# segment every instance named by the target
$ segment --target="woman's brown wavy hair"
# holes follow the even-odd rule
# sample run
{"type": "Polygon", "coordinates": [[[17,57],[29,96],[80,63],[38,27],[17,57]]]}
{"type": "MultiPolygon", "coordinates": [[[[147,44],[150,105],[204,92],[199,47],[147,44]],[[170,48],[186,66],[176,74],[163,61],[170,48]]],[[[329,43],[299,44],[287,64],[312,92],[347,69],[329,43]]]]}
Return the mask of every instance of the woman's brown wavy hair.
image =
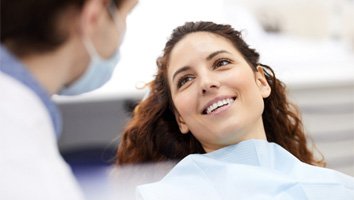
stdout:
{"type": "Polygon", "coordinates": [[[167,71],[170,53],[176,44],[188,34],[196,32],[208,32],[216,34],[229,40],[248,62],[254,71],[256,71],[256,66],[261,65],[264,69],[268,83],[271,87],[271,93],[269,97],[264,100],[264,111],[262,115],[266,135],[268,142],[274,142],[280,145],[302,161],[310,164],[324,166],[323,160],[316,160],[312,151],[308,148],[307,139],[305,135],[299,113],[296,107],[287,101],[285,85],[275,77],[273,70],[268,66],[259,63],[259,54],[253,49],[248,46],[241,37],[241,33],[233,29],[230,25],[218,24],[200,21],[201,22],[188,22],[174,29],[172,34],[165,47],[162,56],[157,59],[157,64],[158,68],[156,77],[150,84],[150,94],[138,104],[134,110],[131,121],[128,123],[121,137],[117,153],[117,164],[120,165],[162,161],[179,160],[190,154],[197,153],[206,153],[200,143],[191,133],[183,135],[180,131],[174,115],[174,107],[169,88],[167,77],[167,71]]]}

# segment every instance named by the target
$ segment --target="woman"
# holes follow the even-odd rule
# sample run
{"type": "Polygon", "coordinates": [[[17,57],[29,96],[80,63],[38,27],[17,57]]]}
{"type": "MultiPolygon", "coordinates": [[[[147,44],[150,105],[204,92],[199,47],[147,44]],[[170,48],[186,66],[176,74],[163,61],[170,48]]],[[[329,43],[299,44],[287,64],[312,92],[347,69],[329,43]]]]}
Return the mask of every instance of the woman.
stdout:
{"type": "Polygon", "coordinates": [[[242,40],[240,32],[234,30],[231,26],[206,22],[189,22],[173,30],[172,36],[166,44],[162,57],[157,60],[158,70],[155,80],[150,83],[150,94],[134,110],[133,117],[124,132],[118,151],[118,165],[174,160],[179,160],[178,164],[159,182],[138,187],[139,195],[143,199],[296,199],[347,198],[354,197],[354,182],[353,178],[332,170],[321,168],[316,166],[324,166],[323,160],[317,160],[308,146],[299,115],[294,105],[288,102],[284,84],[276,78],[271,68],[259,63],[259,54],[242,40]]]}

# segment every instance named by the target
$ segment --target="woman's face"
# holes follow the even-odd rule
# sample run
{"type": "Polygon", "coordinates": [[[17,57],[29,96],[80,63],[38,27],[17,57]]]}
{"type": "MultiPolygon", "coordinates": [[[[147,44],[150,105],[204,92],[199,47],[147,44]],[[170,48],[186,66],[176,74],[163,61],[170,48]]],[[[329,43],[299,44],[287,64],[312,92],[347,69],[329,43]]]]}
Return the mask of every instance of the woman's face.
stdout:
{"type": "Polygon", "coordinates": [[[234,47],[230,41],[216,34],[204,32],[198,32],[189,34],[175,45],[171,53],[168,65],[168,78],[173,102],[176,109],[176,118],[182,133],[187,133],[190,131],[201,143],[204,149],[208,152],[248,139],[266,139],[262,119],[262,114],[264,107],[263,98],[268,97],[270,93],[270,88],[264,76],[262,68],[258,67],[256,72],[254,72],[238,50],[234,47]]]}

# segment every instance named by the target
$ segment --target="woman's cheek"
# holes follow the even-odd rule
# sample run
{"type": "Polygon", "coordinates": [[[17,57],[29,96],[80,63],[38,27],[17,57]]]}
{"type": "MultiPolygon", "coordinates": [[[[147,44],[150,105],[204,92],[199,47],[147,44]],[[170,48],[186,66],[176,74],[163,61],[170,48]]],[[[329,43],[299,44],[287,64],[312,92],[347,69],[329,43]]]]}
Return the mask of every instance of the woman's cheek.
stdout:
{"type": "Polygon", "coordinates": [[[196,103],[195,97],[196,96],[191,93],[187,92],[183,92],[175,96],[174,102],[177,109],[180,113],[182,115],[186,114],[192,111],[192,110],[196,110],[193,108],[195,105],[195,101],[196,103]]]}

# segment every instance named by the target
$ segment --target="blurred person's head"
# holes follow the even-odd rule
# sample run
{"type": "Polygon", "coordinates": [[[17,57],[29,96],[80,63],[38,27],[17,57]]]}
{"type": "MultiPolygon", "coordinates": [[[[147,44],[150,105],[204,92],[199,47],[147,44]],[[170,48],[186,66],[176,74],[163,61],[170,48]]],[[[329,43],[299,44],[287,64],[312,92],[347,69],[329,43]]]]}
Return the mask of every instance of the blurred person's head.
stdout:
{"type": "MultiPolygon", "coordinates": [[[[63,83],[67,88],[89,71],[97,66],[97,61],[105,65],[111,65],[110,70],[106,70],[106,80],[119,60],[118,50],[123,38],[126,27],[126,17],[136,4],[138,0],[54,0],[50,1],[44,0],[1,0],[1,43],[11,52],[20,59],[27,61],[45,55],[59,55],[68,62],[62,66],[66,74],[62,76],[66,79],[63,83]]],[[[80,93],[77,87],[72,93],[80,93]]],[[[96,89],[92,85],[92,88],[86,88],[86,90],[96,89]]],[[[95,87],[102,86],[96,82],[95,87]]],[[[35,72],[39,70],[34,69],[30,70],[35,72]]],[[[99,81],[101,84],[105,81],[101,80],[99,81]]],[[[62,88],[57,88],[57,92],[62,88]]]]}

